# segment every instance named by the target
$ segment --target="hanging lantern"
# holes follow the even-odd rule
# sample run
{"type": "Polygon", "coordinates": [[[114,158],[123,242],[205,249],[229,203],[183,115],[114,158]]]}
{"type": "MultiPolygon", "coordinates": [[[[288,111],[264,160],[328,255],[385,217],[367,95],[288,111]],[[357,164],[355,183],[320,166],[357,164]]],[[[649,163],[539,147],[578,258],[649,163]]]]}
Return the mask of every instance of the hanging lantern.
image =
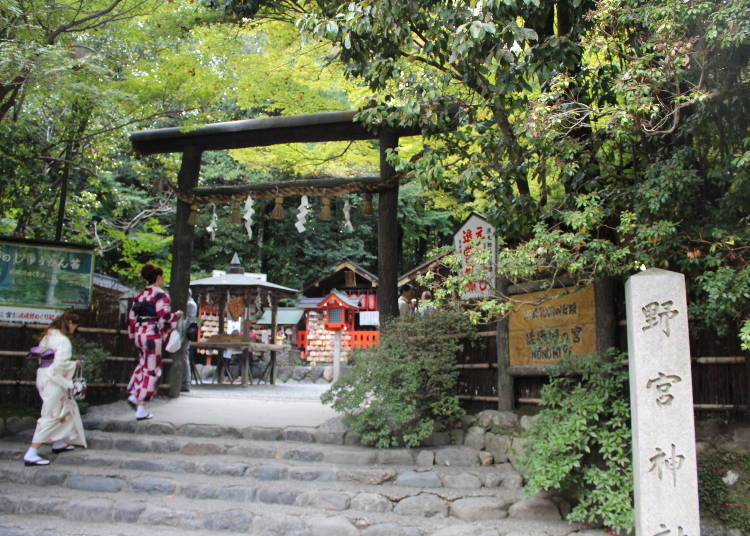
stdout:
{"type": "Polygon", "coordinates": [[[322,197],[322,206],[320,216],[320,221],[329,221],[332,219],[331,208],[331,201],[329,197],[322,197]]]}
{"type": "Polygon", "coordinates": [[[283,219],[284,215],[283,204],[283,197],[275,197],[275,205],[272,211],[271,216],[272,219],[279,220],[283,219]]]}
{"type": "Polygon", "coordinates": [[[190,213],[187,220],[187,224],[192,226],[196,225],[197,221],[198,213],[198,206],[194,204],[192,205],[191,206],[190,213]]]}
{"type": "Polygon", "coordinates": [[[235,224],[240,224],[242,220],[241,219],[241,215],[239,201],[236,199],[232,199],[230,223],[235,224]]]}
{"type": "Polygon", "coordinates": [[[372,216],[373,214],[372,194],[366,192],[363,197],[363,216],[372,216]]]}

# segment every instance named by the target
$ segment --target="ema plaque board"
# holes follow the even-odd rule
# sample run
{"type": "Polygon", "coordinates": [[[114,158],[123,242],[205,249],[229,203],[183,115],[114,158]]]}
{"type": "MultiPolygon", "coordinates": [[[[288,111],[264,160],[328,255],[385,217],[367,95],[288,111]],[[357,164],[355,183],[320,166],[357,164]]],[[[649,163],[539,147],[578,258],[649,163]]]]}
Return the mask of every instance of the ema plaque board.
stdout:
{"type": "Polygon", "coordinates": [[[596,352],[596,317],[594,288],[591,286],[580,289],[568,288],[543,291],[512,296],[517,304],[509,317],[510,366],[542,366],[556,362],[570,354],[577,356],[596,352]]]}

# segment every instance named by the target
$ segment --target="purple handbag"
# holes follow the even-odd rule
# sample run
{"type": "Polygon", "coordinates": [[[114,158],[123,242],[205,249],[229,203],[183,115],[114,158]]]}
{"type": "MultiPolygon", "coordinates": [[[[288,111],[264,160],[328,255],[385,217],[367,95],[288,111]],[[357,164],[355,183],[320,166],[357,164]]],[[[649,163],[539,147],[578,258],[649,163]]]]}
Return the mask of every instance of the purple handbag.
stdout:
{"type": "Polygon", "coordinates": [[[55,351],[50,348],[42,346],[33,346],[29,351],[26,356],[27,359],[37,359],[40,368],[44,368],[49,366],[53,363],[55,355],[55,351]]]}

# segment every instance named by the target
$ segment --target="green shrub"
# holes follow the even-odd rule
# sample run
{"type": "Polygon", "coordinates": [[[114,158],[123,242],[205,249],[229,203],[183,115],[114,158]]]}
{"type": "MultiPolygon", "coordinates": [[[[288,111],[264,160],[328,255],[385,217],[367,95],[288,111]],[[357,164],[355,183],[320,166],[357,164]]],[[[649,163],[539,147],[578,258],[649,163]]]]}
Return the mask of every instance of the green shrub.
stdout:
{"type": "Polygon", "coordinates": [[[550,381],[542,390],[542,408],[539,417],[525,435],[527,441],[526,456],[520,464],[529,477],[526,492],[532,494],[542,490],[557,490],[573,501],[573,507],[568,516],[569,520],[604,524],[610,528],[631,532],[634,526],[632,482],[631,435],[627,369],[621,365],[623,356],[618,351],[610,350],[603,355],[591,355],[576,359],[565,359],[549,369],[550,381]]]}
{"type": "Polygon", "coordinates": [[[73,360],[83,360],[83,373],[84,377],[88,383],[101,382],[105,381],[102,376],[103,372],[109,352],[96,342],[86,340],[79,336],[72,341],[73,347],[73,360]]]}
{"type": "Polygon", "coordinates": [[[727,452],[719,452],[704,456],[699,459],[698,468],[700,507],[702,512],[710,512],[729,528],[739,529],[744,535],[750,535],[750,454],[727,452]],[[739,481],[730,488],[722,479],[729,470],[735,470],[740,476],[739,481]]]}
{"type": "Polygon", "coordinates": [[[428,315],[393,320],[382,327],[379,345],[355,352],[349,372],[335,383],[322,397],[324,403],[331,404],[334,409],[345,414],[345,420],[350,430],[358,436],[363,444],[386,448],[394,446],[417,446],[436,430],[436,425],[446,426],[456,421],[463,413],[456,392],[457,376],[456,357],[462,348],[462,339],[474,337],[475,329],[465,316],[458,312],[436,311],[428,315]]]}

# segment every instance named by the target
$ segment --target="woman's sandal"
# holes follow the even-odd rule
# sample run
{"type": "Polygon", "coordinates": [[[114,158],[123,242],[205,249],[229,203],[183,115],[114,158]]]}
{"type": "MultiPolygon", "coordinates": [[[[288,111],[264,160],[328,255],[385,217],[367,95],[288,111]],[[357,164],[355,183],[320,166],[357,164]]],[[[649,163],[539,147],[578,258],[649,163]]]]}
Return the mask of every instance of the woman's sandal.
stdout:
{"type": "Polygon", "coordinates": [[[44,458],[39,458],[37,459],[32,461],[28,461],[24,459],[24,465],[28,467],[33,466],[42,466],[49,465],[50,461],[44,458]]]}
{"type": "Polygon", "coordinates": [[[76,447],[72,445],[66,445],[66,446],[58,448],[52,448],[52,452],[56,454],[58,454],[64,452],[68,452],[72,451],[76,449],[76,447]]]}

